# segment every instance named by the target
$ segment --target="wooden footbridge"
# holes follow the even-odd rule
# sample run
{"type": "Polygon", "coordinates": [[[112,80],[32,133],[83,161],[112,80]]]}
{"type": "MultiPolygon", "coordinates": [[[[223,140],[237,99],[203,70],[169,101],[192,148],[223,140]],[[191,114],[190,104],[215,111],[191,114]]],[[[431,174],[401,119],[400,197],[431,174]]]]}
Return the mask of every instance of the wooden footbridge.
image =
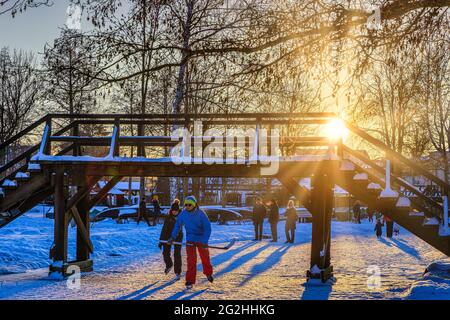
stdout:
{"type": "Polygon", "coordinates": [[[373,161],[367,154],[354,150],[344,143],[336,131],[336,139],[322,136],[319,129],[336,119],[333,113],[241,113],[237,114],[208,114],[154,115],[89,114],[83,115],[49,114],[0,145],[0,155],[7,159],[0,168],[3,197],[0,201],[0,228],[5,226],[50,196],[54,197],[54,242],[50,252],[53,263],[49,270],[65,273],[69,265],[79,265],[83,271],[93,270],[93,263],[89,256],[94,250],[90,237],[89,211],[125,176],[177,177],[270,177],[276,179],[311,212],[313,217],[311,259],[312,276],[326,278],[332,274],[331,257],[331,220],[333,212],[334,186],[338,185],[373,209],[377,209],[446,255],[450,255],[450,239],[448,231],[448,204],[445,197],[441,200],[430,197],[403,179],[400,170],[424,177],[439,190],[442,196],[449,195],[450,186],[415,162],[390,149],[384,144],[352,124],[346,123],[348,131],[374,152],[383,161],[373,161]],[[242,141],[243,149],[233,148],[231,153],[220,154],[214,151],[214,163],[205,161],[196,151],[197,146],[201,150],[212,141],[226,146],[227,138],[222,139],[217,135],[189,135],[180,155],[183,163],[175,164],[169,152],[180,144],[168,134],[173,128],[182,127],[192,129],[195,121],[201,121],[205,129],[229,130],[234,128],[251,129],[250,134],[231,138],[233,142],[242,141]],[[68,222],[72,216],[77,227],[76,259],[68,262],[68,222]],[[108,179],[108,183],[93,197],[89,196],[91,190],[99,179],[108,179]],[[299,179],[311,177],[311,190],[306,189],[299,184],[299,179]],[[267,145],[262,147],[261,132],[268,128],[267,145]],[[26,141],[30,144],[26,151],[13,152],[26,141]],[[231,161],[230,155],[245,155],[241,160],[231,161]],[[281,136],[275,136],[270,129],[279,129],[281,136]],[[134,147],[138,154],[133,157],[129,147],[134,147]],[[269,169],[276,162],[277,170],[269,169]]]}

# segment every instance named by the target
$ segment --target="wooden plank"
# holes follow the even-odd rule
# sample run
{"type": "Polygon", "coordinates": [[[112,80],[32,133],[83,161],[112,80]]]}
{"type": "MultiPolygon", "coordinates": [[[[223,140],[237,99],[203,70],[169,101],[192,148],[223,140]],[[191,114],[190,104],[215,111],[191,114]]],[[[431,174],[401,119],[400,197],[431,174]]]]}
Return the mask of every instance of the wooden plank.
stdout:
{"type": "Polygon", "coordinates": [[[8,196],[3,199],[0,203],[0,211],[5,211],[15,206],[18,202],[23,201],[35,192],[49,183],[48,177],[44,174],[39,174],[39,175],[32,177],[29,182],[24,185],[8,194],[8,196]]]}
{"type": "Polygon", "coordinates": [[[1,228],[10,223],[21,216],[40,202],[44,200],[53,194],[54,190],[52,186],[50,185],[40,189],[27,198],[27,201],[20,203],[18,207],[14,208],[14,210],[19,213],[14,215],[7,220],[6,220],[1,223],[0,224],[0,228],[1,228]]]}
{"type": "MultiPolygon", "coordinates": [[[[207,119],[203,121],[203,125],[214,126],[229,126],[233,127],[244,126],[253,126],[257,124],[266,125],[324,125],[328,123],[330,119],[295,119],[291,120],[285,119],[280,119],[270,120],[270,119],[258,121],[249,119],[247,120],[232,120],[232,122],[229,120],[213,120],[207,119]]],[[[148,120],[142,119],[144,120],[135,119],[137,120],[121,120],[121,124],[128,125],[132,124],[136,125],[140,124],[149,125],[170,125],[185,126],[191,124],[195,119],[187,122],[183,120],[148,120]]],[[[79,123],[83,125],[95,124],[112,125],[114,124],[114,120],[106,120],[100,119],[98,120],[78,120],[79,123]]]]}
{"type": "Polygon", "coordinates": [[[69,119],[158,119],[162,120],[185,119],[236,119],[259,118],[262,120],[269,118],[282,118],[286,119],[305,118],[335,118],[337,113],[323,112],[297,113],[292,113],[216,113],[194,114],[143,114],[66,114],[54,113],[47,115],[52,118],[69,119]]]}

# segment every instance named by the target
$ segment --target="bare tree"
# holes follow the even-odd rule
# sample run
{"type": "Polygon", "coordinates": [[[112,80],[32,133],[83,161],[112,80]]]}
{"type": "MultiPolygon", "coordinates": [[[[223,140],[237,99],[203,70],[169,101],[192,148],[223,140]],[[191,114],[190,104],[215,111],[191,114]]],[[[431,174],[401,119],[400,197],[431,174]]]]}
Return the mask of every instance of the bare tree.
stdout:
{"type": "Polygon", "coordinates": [[[4,14],[9,13],[14,17],[17,13],[21,13],[27,10],[27,8],[34,8],[42,6],[49,6],[53,5],[53,1],[49,0],[0,0],[0,15],[4,14]]]}
{"type": "Polygon", "coordinates": [[[423,63],[426,69],[422,84],[422,94],[426,120],[427,136],[431,142],[437,154],[431,160],[436,162],[434,167],[443,168],[443,179],[450,183],[450,83],[449,74],[450,68],[449,59],[450,51],[448,39],[448,35],[444,34],[444,38],[442,38],[437,41],[431,41],[426,51],[423,63]]]}
{"type": "Polygon", "coordinates": [[[43,64],[45,76],[44,81],[46,89],[45,94],[46,100],[55,104],[57,110],[62,110],[71,114],[89,112],[96,104],[95,91],[99,86],[99,82],[89,76],[96,70],[97,61],[93,58],[89,45],[86,42],[82,34],[76,31],[66,29],[62,31],[61,36],[55,40],[53,46],[47,46],[44,51],[44,59],[43,64]]]}
{"type": "Polygon", "coordinates": [[[3,48],[0,52],[0,142],[3,142],[24,128],[33,118],[36,105],[39,95],[39,81],[35,67],[35,58],[33,54],[15,50],[10,54],[8,48],[3,48]]]}

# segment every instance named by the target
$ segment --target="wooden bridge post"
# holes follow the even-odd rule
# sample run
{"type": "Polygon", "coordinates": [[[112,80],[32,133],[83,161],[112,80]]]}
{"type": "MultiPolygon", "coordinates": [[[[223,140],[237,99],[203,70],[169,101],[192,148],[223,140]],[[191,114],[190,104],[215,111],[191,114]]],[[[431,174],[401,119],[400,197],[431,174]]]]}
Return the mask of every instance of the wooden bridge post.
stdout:
{"type": "Polygon", "coordinates": [[[68,233],[68,216],[66,213],[66,209],[64,191],[64,169],[59,167],[55,174],[54,187],[54,245],[51,252],[51,256],[54,261],[62,261],[63,263],[67,262],[67,255],[68,233]]]}
{"type": "Polygon", "coordinates": [[[312,235],[310,269],[307,273],[308,278],[320,278],[324,283],[332,276],[333,270],[330,259],[331,231],[331,221],[334,197],[334,180],[331,173],[327,172],[322,169],[315,174],[311,179],[311,198],[312,220],[312,235]]]}
{"type": "MultiPolygon", "coordinates": [[[[87,233],[87,237],[90,237],[90,220],[89,211],[90,213],[89,206],[89,193],[81,199],[76,206],[80,217],[83,224],[87,233]]],[[[76,258],[77,262],[85,261],[89,260],[90,256],[90,249],[88,245],[84,240],[82,232],[79,227],[77,227],[76,252],[76,258]]],[[[82,186],[78,187],[79,190],[87,187],[87,182],[82,186]]]]}

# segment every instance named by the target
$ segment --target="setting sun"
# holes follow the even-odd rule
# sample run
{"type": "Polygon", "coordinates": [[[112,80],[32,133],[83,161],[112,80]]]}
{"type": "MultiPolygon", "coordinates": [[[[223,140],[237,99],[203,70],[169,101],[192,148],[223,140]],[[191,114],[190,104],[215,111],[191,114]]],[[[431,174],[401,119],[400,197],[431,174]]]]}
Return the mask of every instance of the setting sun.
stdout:
{"type": "Polygon", "coordinates": [[[330,140],[336,141],[340,139],[344,140],[347,138],[349,131],[344,122],[340,119],[335,118],[337,119],[332,119],[331,121],[326,124],[322,132],[326,137],[330,138],[330,140]]]}

